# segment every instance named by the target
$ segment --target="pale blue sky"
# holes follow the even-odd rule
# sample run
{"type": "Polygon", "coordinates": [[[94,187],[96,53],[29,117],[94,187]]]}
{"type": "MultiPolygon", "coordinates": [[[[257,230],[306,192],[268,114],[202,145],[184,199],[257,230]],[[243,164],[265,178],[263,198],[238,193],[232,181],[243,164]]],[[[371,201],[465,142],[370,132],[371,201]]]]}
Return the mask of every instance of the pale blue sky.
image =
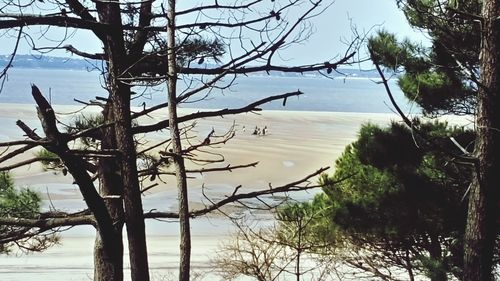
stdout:
{"type": "MultiPolygon", "coordinates": [[[[408,25],[401,11],[398,10],[394,0],[336,0],[334,4],[326,11],[313,20],[314,27],[316,31],[308,41],[302,44],[289,49],[283,53],[284,58],[292,60],[288,63],[300,64],[304,63],[321,62],[334,57],[336,55],[345,51],[345,45],[340,41],[348,41],[352,37],[351,24],[355,26],[359,33],[363,33],[382,28],[395,33],[401,38],[408,36],[417,41],[425,41],[426,39],[420,32],[412,30],[408,25]]],[[[100,45],[96,44],[97,40],[93,40],[93,35],[89,32],[79,31],[68,42],[87,52],[100,52],[100,45]]],[[[3,37],[1,37],[0,54],[7,54],[11,52],[13,40],[3,37]]],[[[27,44],[22,44],[19,49],[19,54],[27,54],[31,52],[27,44]]],[[[55,32],[51,38],[56,41],[64,36],[61,32],[55,32]]],[[[50,55],[59,56],[68,56],[64,51],[52,53],[50,55]]],[[[35,27],[30,27],[32,31],[39,30],[35,27]]]]}
{"type": "Polygon", "coordinates": [[[332,56],[345,49],[345,45],[339,42],[344,39],[348,40],[352,37],[351,27],[351,23],[355,26],[359,33],[373,32],[379,29],[383,28],[398,35],[399,38],[408,37],[418,42],[424,42],[429,40],[419,31],[412,29],[408,24],[403,13],[397,7],[395,0],[336,0],[334,4],[323,14],[319,16],[314,21],[317,30],[311,39],[307,42],[307,46],[295,48],[297,58],[307,55],[307,59],[320,59],[326,56],[332,56]]]}

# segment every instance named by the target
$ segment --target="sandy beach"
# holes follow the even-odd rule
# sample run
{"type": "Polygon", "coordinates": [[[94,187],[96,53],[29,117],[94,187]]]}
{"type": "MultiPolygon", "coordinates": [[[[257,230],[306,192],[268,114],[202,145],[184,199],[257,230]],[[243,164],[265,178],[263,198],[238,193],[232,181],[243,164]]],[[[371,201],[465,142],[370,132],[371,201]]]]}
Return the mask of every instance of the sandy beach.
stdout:
{"type": "MultiPolygon", "coordinates": [[[[361,123],[387,124],[391,120],[398,120],[396,115],[389,114],[273,111],[267,111],[257,114],[247,114],[205,119],[198,122],[194,132],[197,140],[201,142],[213,128],[219,136],[234,126],[236,132],[235,137],[212,152],[223,154],[225,160],[215,166],[238,165],[259,162],[258,166],[229,172],[194,174],[189,181],[189,196],[192,208],[200,208],[205,201],[201,193],[202,185],[211,197],[215,199],[231,193],[236,186],[242,185],[241,192],[281,185],[304,177],[322,167],[332,166],[328,173],[332,173],[334,161],[342,152],[345,146],[354,140],[361,123]],[[251,135],[256,126],[260,128],[268,127],[266,135],[251,135]]],[[[45,252],[28,255],[0,256],[2,280],[50,280],[82,280],[92,280],[92,254],[93,232],[91,228],[79,227],[62,234],[62,244],[45,252]]],[[[78,190],[70,177],[51,171],[44,171],[39,164],[14,170],[16,185],[20,187],[29,187],[40,192],[45,200],[45,204],[66,211],[83,210],[84,204],[78,190]]],[[[152,275],[159,279],[170,275],[177,270],[178,246],[178,228],[175,222],[148,221],[147,226],[152,275]]],[[[230,234],[231,226],[223,217],[211,216],[193,220],[193,267],[198,270],[206,269],[209,258],[214,255],[217,245],[230,234]]],[[[15,120],[21,119],[41,133],[41,126],[37,121],[34,105],[0,104],[0,121],[2,125],[0,132],[0,142],[23,139],[21,130],[15,126],[15,120]]],[[[176,192],[172,178],[164,177],[165,182],[146,192],[144,199],[144,210],[176,210],[176,192]]],[[[152,144],[168,137],[168,130],[138,137],[152,144]]],[[[140,123],[153,123],[166,117],[166,111],[140,120],[140,123]]],[[[77,108],[69,106],[54,106],[57,112],[71,112],[77,108]]],[[[311,198],[316,191],[294,195],[300,199],[311,198]]],[[[182,108],[180,115],[187,114],[195,110],[182,108]]],[[[188,169],[203,168],[197,164],[189,163],[188,169]]],[[[68,115],[60,115],[61,121],[68,120],[68,115]]],[[[204,280],[215,280],[208,274],[204,280]]],[[[31,152],[21,158],[30,158],[31,152]]],[[[202,157],[213,157],[213,153],[208,155],[202,157]]]]}

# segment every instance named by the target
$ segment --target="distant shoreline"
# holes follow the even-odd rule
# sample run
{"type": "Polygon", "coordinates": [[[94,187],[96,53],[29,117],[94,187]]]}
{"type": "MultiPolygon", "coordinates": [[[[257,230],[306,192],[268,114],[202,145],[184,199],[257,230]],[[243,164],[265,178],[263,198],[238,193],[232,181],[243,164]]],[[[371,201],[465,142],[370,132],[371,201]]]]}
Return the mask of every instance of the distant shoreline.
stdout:
{"type": "MultiPolygon", "coordinates": [[[[361,116],[359,115],[369,116],[373,115],[377,116],[381,116],[385,115],[398,117],[395,113],[381,112],[363,112],[341,111],[325,111],[303,110],[297,110],[263,109],[259,111],[249,112],[244,114],[274,114],[307,115],[318,115],[331,114],[350,115],[361,116]]],[[[75,105],[61,104],[56,104],[52,104],[57,113],[62,113],[78,111],[85,107],[87,108],[86,110],[94,111],[96,112],[102,110],[97,106],[89,106],[74,104],[75,105]]],[[[7,107],[16,107],[22,110],[30,110],[31,106],[36,118],[36,105],[34,101],[32,103],[4,102],[0,102],[0,119],[2,116],[2,111],[7,107]]],[[[179,107],[180,112],[183,114],[193,113],[199,111],[215,111],[225,109],[223,108],[206,108],[184,107],[179,107]]],[[[143,108],[135,106],[131,106],[131,111],[139,111],[143,108]]],[[[162,108],[155,111],[157,114],[161,114],[162,108]]],[[[165,107],[162,112],[167,112],[165,107]]],[[[237,115],[228,115],[232,117],[237,115]]],[[[212,118],[219,118],[218,117],[210,117],[212,118]]],[[[415,117],[415,114],[411,115],[415,117]]]]}
{"type": "MultiPolygon", "coordinates": [[[[34,69],[54,69],[65,70],[86,71],[93,65],[100,65],[103,61],[95,60],[87,60],[64,57],[41,56],[39,57],[31,55],[16,55],[16,56],[12,64],[13,68],[34,69]]],[[[363,70],[355,68],[340,68],[338,71],[326,76],[336,79],[352,78],[375,79],[379,78],[378,72],[375,69],[371,70],[363,70]]],[[[271,71],[268,73],[263,71],[255,74],[250,74],[250,76],[256,75],[257,76],[288,77],[304,77],[325,78],[324,75],[317,72],[313,72],[304,74],[296,73],[285,73],[277,71],[271,71]]],[[[2,68],[6,66],[10,59],[10,55],[0,55],[0,67],[2,68]]],[[[200,67],[214,68],[216,65],[207,64],[205,65],[201,65],[200,67]]]]}

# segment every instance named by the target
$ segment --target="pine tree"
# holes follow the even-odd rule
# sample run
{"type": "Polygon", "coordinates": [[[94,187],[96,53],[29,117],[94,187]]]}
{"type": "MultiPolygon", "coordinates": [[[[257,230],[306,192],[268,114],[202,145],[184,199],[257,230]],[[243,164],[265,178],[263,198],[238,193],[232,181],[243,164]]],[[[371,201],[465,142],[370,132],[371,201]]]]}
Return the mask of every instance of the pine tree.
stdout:
{"type": "Polygon", "coordinates": [[[497,132],[500,127],[500,114],[497,109],[500,105],[500,74],[498,59],[500,55],[498,17],[500,13],[500,4],[496,1],[435,1],[410,0],[397,2],[405,13],[410,24],[427,32],[432,40],[431,48],[420,48],[407,41],[397,42],[394,36],[384,33],[371,40],[370,45],[373,61],[396,70],[405,70],[404,74],[399,78],[399,85],[407,97],[417,102],[426,114],[433,115],[445,113],[470,114],[475,116],[476,137],[474,150],[464,151],[464,155],[472,160],[470,164],[474,167],[473,180],[468,193],[468,214],[464,245],[464,280],[491,280],[494,261],[495,240],[498,236],[498,219],[500,154],[499,146],[500,136],[497,132]]]}

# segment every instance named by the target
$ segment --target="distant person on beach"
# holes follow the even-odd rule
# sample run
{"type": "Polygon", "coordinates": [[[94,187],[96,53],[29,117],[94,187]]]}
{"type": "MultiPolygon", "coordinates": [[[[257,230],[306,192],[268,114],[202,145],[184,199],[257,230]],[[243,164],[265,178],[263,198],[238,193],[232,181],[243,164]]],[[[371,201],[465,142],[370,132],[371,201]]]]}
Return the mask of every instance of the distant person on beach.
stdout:
{"type": "Polygon", "coordinates": [[[256,125],[252,134],[253,135],[267,135],[265,134],[269,131],[268,130],[267,126],[266,126],[262,129],[257,126],[256,125]]]}
{"type": "Polygon", "coordinates": [[[252,134],[253,135],[258,135],[259,131],[258,127],[256,126],[252,134]]]}

